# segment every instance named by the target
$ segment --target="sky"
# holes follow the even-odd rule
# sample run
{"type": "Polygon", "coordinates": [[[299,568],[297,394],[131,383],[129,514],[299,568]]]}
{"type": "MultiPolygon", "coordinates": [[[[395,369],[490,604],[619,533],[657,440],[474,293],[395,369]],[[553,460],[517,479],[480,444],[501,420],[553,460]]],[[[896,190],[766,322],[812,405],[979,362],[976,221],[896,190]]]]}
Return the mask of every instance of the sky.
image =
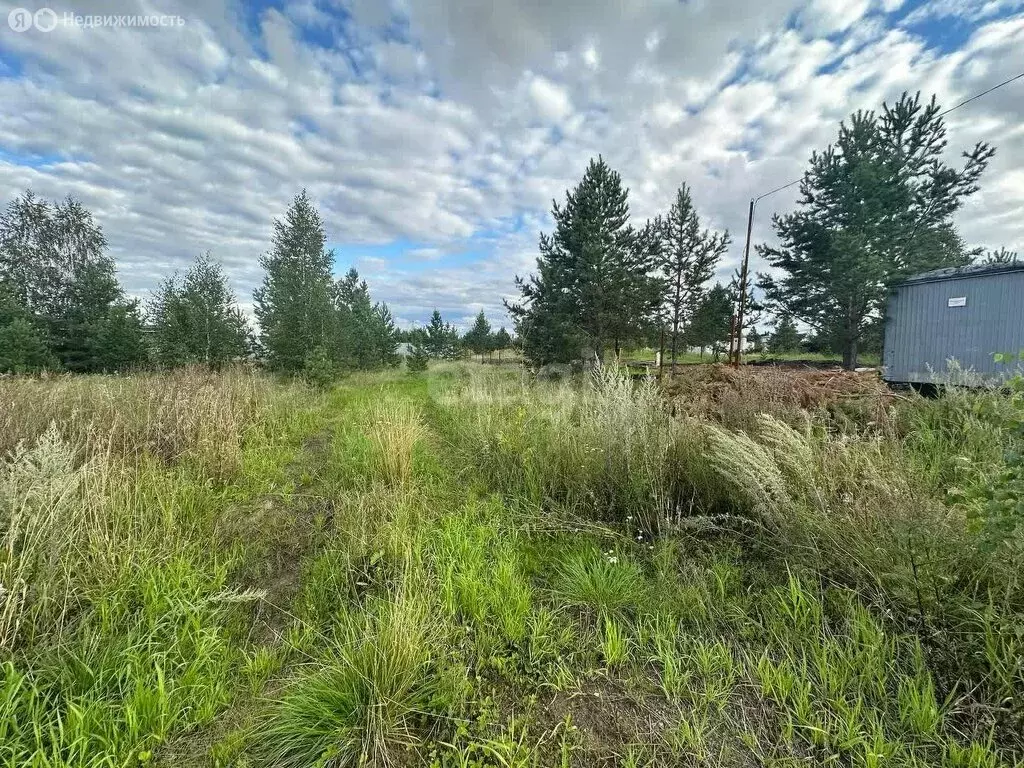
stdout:
{"type": "MultiPolygon", "coordinates": [[[[354,265],[403,326],[424,323],[434,308],[462,328],[483,308],[495,326],[508,322],[501,299],[516,297],[514,278],[535,266],[538,234],[551,228],[550,205],[578,181],[591,157],[601,154],[624,178],[636,224],[667,210],[680,184],[687,183],[705,224],[734,235],[719,276],[724,281],[741,260],[748,199],[800,177],[812,151],[826,147],[847,115],[919,90],[949,107],[1024,70],[1024,0],[454,0],[315,0],[243,3],[231,0],[101,0],[45,3],[56,28],[15,30],[7,21],[18,7],[36,13],[44,3],[0,0],[0,205],[29,189],[51,200],[71,195],[83,201],[104,229],[126,291],[145,300],[159,281],[207,250],[223,263],[239,301],[247,310],[262,276],[258,257],[270,247],[273,222],[304,187],[319,205],[338,276],[354,265]],[[113,25],[75,23],[75,16],[118,16],[113,25]],[[131,16],[161,16],[159,25],[127,26],[131,16]]],[[[998,148],[980,188],[956,217],[968,245],[1024,251],[1024,78],[948,115],[949,162],[981,140],[998,148]]],[[[799,191],[793,187],[758,203],[753,242],[771,240],[771,214],[791,210],[799,191]]]]}

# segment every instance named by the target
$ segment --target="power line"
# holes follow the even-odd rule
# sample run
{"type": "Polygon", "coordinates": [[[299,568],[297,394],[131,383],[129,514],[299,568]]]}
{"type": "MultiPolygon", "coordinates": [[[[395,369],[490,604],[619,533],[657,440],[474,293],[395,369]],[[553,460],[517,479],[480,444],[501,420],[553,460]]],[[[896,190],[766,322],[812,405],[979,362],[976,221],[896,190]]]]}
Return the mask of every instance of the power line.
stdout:
{"type": "Polygon", "coordinates": [[[998,84],[961,102],[953,107],[940,113],[937,117],[943,116],[965,105],[1002,87],[1019,79],[1024,78],[1024,72],[1022,72],[998,84]]]}
{"type": "MultiPolygon", "coordinates": [[[[803,176],[751,199],[749,205],[748,220],[746,242],[742,261],[740,293],[738,311],[734,321],[734,327],[730,334],[730,342],[729,357],[734,365],[739,365],[742,355],[742,341],[744,313],[746,300],[746,278],[748,270],[749,256],[755,202],[802,182],[803,176]]],[[[1024,71],[973,96],[936,115],[936,117],[941,117],[954,111],[1019,79],[1024,78],[1024,71]]]]}
{"type": "MultiPolygon", "coordinates": [[[[935,116],[942,117],[962,107],[1019,79],[1024,78],[1024,71],[982,92],[976,94],[948,109],[935,116]]],[[[753,198],[755,202],[799,183],[802,179],[802,177],[753,198]]]]}

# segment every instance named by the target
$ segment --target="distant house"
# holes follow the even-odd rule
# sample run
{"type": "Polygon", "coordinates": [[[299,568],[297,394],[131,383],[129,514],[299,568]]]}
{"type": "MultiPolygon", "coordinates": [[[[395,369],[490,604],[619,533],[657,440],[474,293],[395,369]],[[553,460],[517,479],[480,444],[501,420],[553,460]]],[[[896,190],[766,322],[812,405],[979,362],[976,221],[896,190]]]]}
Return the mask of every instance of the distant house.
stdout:
{"type": "Polygon", "coordinates": [[[1024,353],[1024,262],[974,265],[936,270],[910,278],[895,287],[889,299],[886,315],[883,361],[885,379],[892,382],[927,384],[946,372],[951,361],[987,380],[998,380],[1019,372],[1024,353]]]}

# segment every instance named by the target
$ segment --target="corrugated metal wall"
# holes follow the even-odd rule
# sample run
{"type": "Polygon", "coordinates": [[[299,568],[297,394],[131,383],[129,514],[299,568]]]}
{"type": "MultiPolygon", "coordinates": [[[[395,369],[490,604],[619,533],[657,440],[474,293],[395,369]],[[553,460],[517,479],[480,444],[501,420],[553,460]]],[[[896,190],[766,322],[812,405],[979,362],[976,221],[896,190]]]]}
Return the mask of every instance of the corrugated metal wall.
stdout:
{"type": "Polygon", "coordinates": [[[971,369],[987,377],[999,377],[1018,370],[1017,361],[1024,350],[1024,270],[972,276],[952,277],[930,281],[910,282],[897,288],[890,298],[887,311],[883,360],[886,380],[897,382],[931,382],[948,369],[948,361],[955,359],[963,369],[971,369]],[[1012,353],[1014,361],[996,362],[995,353],[1012,353]]]}

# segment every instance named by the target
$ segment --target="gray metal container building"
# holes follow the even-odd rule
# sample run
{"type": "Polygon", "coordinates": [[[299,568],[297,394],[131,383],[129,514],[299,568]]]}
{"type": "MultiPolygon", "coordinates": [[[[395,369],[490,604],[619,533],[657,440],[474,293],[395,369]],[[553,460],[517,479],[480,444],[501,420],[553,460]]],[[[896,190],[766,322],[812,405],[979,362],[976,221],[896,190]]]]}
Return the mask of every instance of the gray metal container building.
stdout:
{"type": "Polygon", "coordinates": [[[1024,357],[1024,263],[976,265],[931,271],[911,278],[896,286],[889,298],[886,316],[883,358],[884,378],[890,382],[931,383],[947,371],[950,360],[990,381],[1020,372],[1020,364],[1024,357]]]}

